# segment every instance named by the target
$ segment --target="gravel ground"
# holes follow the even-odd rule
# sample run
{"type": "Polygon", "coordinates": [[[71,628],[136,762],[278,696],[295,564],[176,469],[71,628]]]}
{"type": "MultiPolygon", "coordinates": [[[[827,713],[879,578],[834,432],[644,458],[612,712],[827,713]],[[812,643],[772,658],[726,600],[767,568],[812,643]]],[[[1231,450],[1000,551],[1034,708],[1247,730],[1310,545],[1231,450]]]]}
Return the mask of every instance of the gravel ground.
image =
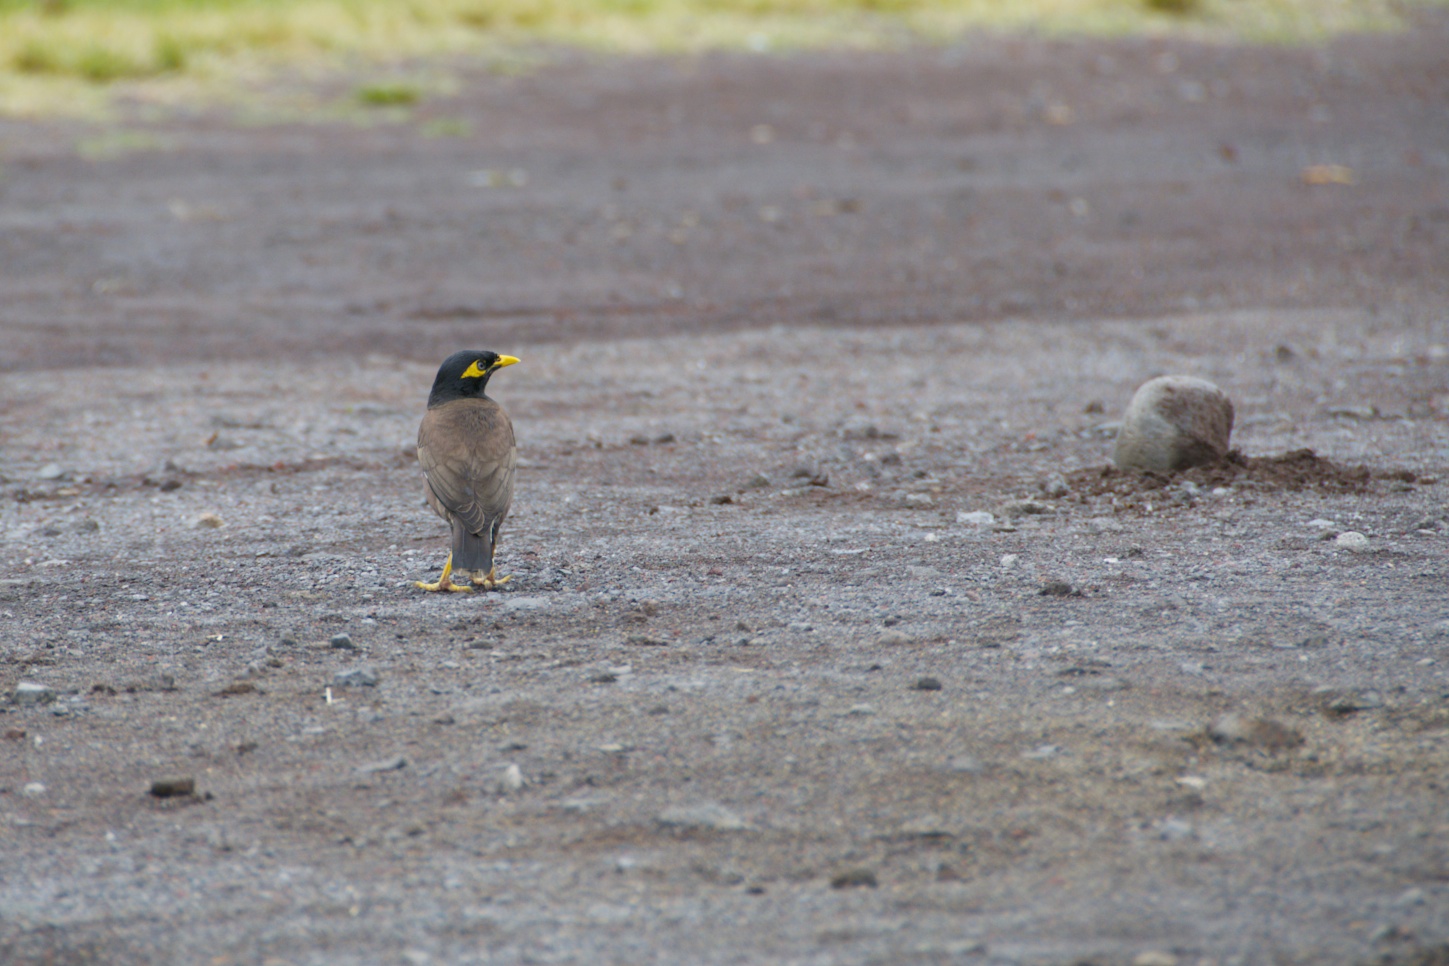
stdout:
{"type": "Polygon", "coordinates": [[[494,149],[536,159],[519,191],[460,196],[430,174],[464,170],[476,141],[407,143],[401,128],[235,128],[220,118],[170,120],[170,151],[97,163],[72,158],[69,128],[6,123],[4,308],[0,530],[0,684],[16,697],[0,717],[0,958],[9,963],[760,963],[1443,963],[1449,960],[1449,593],[1449,317],[1444,312],[1446,127],[1419,123],[1444,107],[1443,20],[1415,38],[1354,40],[1327,53],[1028,41],[947,53],[788,60],[566,65],[524,81],[483,78],[449,110],[495,111],[494,149]],[[518,495],[500,550],[505,593],[437,596],[412,589],[442,566],[446,535],[424,504],[411,444],[437,361],[460,343],[521,356],[490,384],[520,436],[518,495]],[[1106,471],[1114,422],[1139,382],[1172,371],[1212,378],[1235,399],[1244,466],[1165,480],[1106,471]],[[866,95],[945,112],[951,71],[981,72],[987,105],[1052,70],[1105,71],[1117,64],[1062,117],[951,122],[904,144],[866,95]],[[770,155],[731,97],[789,76],[775,127],[844,75],[860,85],[859,137],[878,146],[831,170],[804,144],[770,155]],[[1333,109],[1360,122],[1295,121],[1366,173],[1355,186],[1302,186],[1298,161],[1323,159],[1260,124],[1268,106],[1232,91],[1308,89],[1325,77],[1353,87],[1333,109]],[[611,102],[616,129],[694,91],[725,105],[680,116],[684,134],[600,137],[570,128],[569,99],[611,102]],[[961,176],[978,215],[940,222],[961,259],[958,272],[910,240],[961,176]],[[848,228],[779,226],[763,213],[776,189],[801,206],[859,197],[848,228]],[[657,184],[625,238],[598,207],[620,172],[657,184]],[[1199,104],[1177,64],[1219,64],[1241,86],[1199,104]],[[699,246],[672,242],[654,214],[690,196],[699,246]],[[1208,119],[1129,108],[1167,93],[1208,119]],[[218,201],[214,218],[164,200],[191,188],[218,201]],[[1063,132],[1084,145],[1070,172],[1050,142],[1063,132]],[[1116,204],[1139,211],[1133,255],[1116,204]],[[449,255],[472,214],[473,255],[449,255]],[[547,234],[572,215],[582,228],[572,243],[547,234]],[[690,291],[639,296],[677,276],[690,291]],[[802,198],[781,186],[834,179],[802,198]],[[285,229],[315,231],[300,254],[285,229]],[[735,154],[700,149],[736,136],[735,154]]]}

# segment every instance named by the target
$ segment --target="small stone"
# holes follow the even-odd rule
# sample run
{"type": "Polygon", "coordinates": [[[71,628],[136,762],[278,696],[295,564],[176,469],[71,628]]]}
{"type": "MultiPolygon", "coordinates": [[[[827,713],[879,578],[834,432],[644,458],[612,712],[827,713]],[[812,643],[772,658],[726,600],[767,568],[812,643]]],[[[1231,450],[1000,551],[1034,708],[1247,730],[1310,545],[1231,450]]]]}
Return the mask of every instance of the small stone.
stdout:
{"type": "Polygon", "coordinates": [[[1377,691],[1347,691],[1331,688],[1323,688],[1316,691],[1320,706],[1325,713],[1337,717],[1344,717],[1361,711],[1378,709],[1384,707],[1384,700],[1377,691]]]}
{"type": "Polygon", "coordinates": [[[38,782],[29,782],[22,786],[21,792],[23,796],[32,798],[43,796],[47,790],[46,786],[42,783],[38,782]]]}
{"type": "Polygon", "coordinates": [[[735,502],[734,498],[729,494],[720,494],[710,498],[709,502],[713,505],[729,505],[735,502]]]}
{"type": "Polygon", "coordinates": [[[369,774],[386,772],[404,769],[407,765],[406,759],[401,754],[389,758],[361,765],[354,768],[358,773],[369,774]]]}
{"type": "Polygon", "coordinates": [[[1328,406],[1325,412],[1329,417],[1363,420],[1371,420],[1380,416],[1377,407],[1369,405],[1328,406]]]}
{"type": "Polygon", "coordinates": [[[937,678],[930,676],[924,676],[917,679],[912,686],[912,690],[927,691],[938,691],[942,689],[942,682],[937,678]]]}
{"type": "Polygon", "coordinates": [[[1392,902],[1395,907],[1405,907],[1420,906],[1426,904],[1428,896],[1424,889],[1417,887],[1412,887],[1407,889],[1392,902]]]}
{"type": "Polygon", "coordinates": [[[41,480],[51,481],[63,479],[66,475],[66,471],[57,463],[50,463],[43,466],[36,474],[37,478],[41,480]]]}
{"type": "Polygon", "coordinates": [[[1011,570],[1015,568],[1020,558],[1018,554],[1009,553],[1001,556],[999,563],[1003,570],[1011,570]]]}
{"type": "Polygon", "coordinates": [[[549,605],[549,601],[546,597],[530,596],[518,597],[507,600],[499,609],[504,612],[520,612],[546,609],[549,605]]]}
{"type": "Polygon", "coordinates": [[[766,488],[771,485],[771,481],[769,477],[759,473],[755,473],[745,484],[745,488],[756,489],[766,488]]]}
{"type": "Polygon", "coordinates": [[[211,512],[204,512],[190,518],[186,524],[189,528],[196,529],[215,529],[223,526],[224,522],[220,516],[211,512]]]}
{"type": "Polygon", "coordinates": [[[1158,950],[1149,950],[1138,954],[1132,961],[1132,966],[1178,966],[1178,957],[1169,952],[1158,950]]]}
{"type": "Polygon", "coordinates": [[[1048,512],[1048,507],[1039,501],[1031,499],[1018,499],[1009,501],[1001,505],[1000,509],[1002,516],[1011,519],[1023,516],[1044,514],[1048,512]]]}
{"type": "Polygon", "coordinates": [[[1071,492],[1071,488],[1061,473],[1052,473],[1039,484],[1042,493],[1049,498],[1059,498],[1065,496],[1071,492]]]}
{"type": "Polygon", "coordinates": [[[1040,596],[1061,597],[1079,597],[1083,596],[1082,592],[1071,584],[1064,581],[1050,581],[1042,586],[1039,592],[1040,596]]]}
{"type": "Polygon", "coordinates": [[[1149,380],[1136,391],[1127,409],[1116,441],[1113,459],[1118,469],[1161,472],[1171,472],[1218,461],[1227,455],[1234,418],[1234,407],[1227,395],[1213,383],[1191,376],[1169,375],[1149,380]]]}
{"type": "Polygon", "coordinates": [[[1105,413],[1105,404],[1100,400],[1093,400],[1088,402],[1082,410],[1083,414],[1092,415],[1099,415],[1105,413]]]}
{"type": "Polygon", "coordinates": [[[831,876],[830,886],[835,889],[844,889],[858,887],[876,888],[878,884],[877,876],[873,869],[866,867],[859,867],[842,870],[831,876]]]}
{"type": "Polygon", "coordinates": [[[924,508],[934,505],[934,499],[930,494],[924,493],[907,493],[902,496],[902,502],[909,506],[924,508]]]}
{"type": "Polygon", "coordinates": [[[630,437],[629,441],[631,445],[645,446],[649,444],[649,436],[642,434],[635,434],[630,437]]]}
{"type": "Polygon", "coordinates": [[[19,707],[31,707],[50,703],[56,700],[56,693],[54,689],[46,685],[30,682],[19,682],[13,693],[13,702],[19,707]]]}
{"type": "Polygon", "coordinates": [[[1154,829],[1159,838],[1165,841],[1182,841],[1192,839],[1195,835],[1195,831],[1191,823],[1175,818],[1166,818],[1156,823],[1154,829]]]}
{"type": "Polygon", "coordinates": [[[1369,538],[1361,532],[1353,531],[1345,531],[1337,535],[1335,541],[1336,545],[1351,552],[1362,552],[1368,550],[1370,546],[1369,538]]]}
{"type": "Polygon", "coordinates": [[[510,763],[503,767],[494,782],[494,789],[498,794],[505,795],[517,792],[524,787],[525,781],[518,765],[514,763],[510,763]]]}
{"type": "Polygon", "coordinates": [[[345,687],[369,687],[376,686],[380,680],[378,674],[371,668],[359,667],[337,672],[334,676],[334,684],[345,687]]]}
{"type": "Polygon", "coordinates": [[[697,831],[701,830],[727,832],[748,830],[749,826],[742,817],[718,803],[702,803],[689,806],[679,806],[666,809],[657,816],[656,821],[659,825],[668,828],[686,831],[697,831]]]}
{"type": "Polygon", "coordinates": [[[884,646],[900,646],[912,643],[912,638],[906,633],[896,630],[888,630],[879,637],[877,644],[884,646]]]}
{"type": "Polygon", "coordinates": [[[1208,736],[1217,744],[1254,746],[1272,750],[1281,750],[1296,747],[1303,744],[1304,740],[1301,734],[1285,725],[1270,718],[1256,718],[1233,712],[1221,717],[1208,727],[1208,736]]]}
{"type": "Polygon", "coordinates": [[[595,674],[589,677],[590,683],[603,684],[609,684],[617,682],[618,676],[614,673],[610,671],[604,671],[595,674]]]}
{"type": "Polygon", "coordinates": [[[633,634],[626,637],[625,644],[636,646],[668,646],[670,642],[665,639],[645,634],[633,634]]]}
{"type": "Polygon", "coordinates": [[[153,797],[164,798],[193,796],[195,792],[195,782],[193,777],[173,777],[153,780],[148,793],[153,797]]]}
{"type": "Polygon", "coordinates": [[[1050,744],[1044,744],[1022,753],[1021,757],[1030,760],[1047,760],[1060,754],[1061,749],[1057,746],[1050,744]]]}
{"type": "Polygon", "coordinates": [[[1095,517],[1087,519],[1087,526],[1090,533],[1099,534],[1110,532],[1119,532],[1124,529],[1122,524],[1113,518],[1104,516],[1102,517],[1095,517]]]}
{"type": "Polygon", "coordinates": [[[975,526],[989,526],[995,523],[996,518],[992,513],[985,511],[959,511],[956,516],[956,523],[975,526]]]}
{"type": "Polygon", "coordinates": [[[355,650],[356,646],[349,635],[345,633],[339,633],[331,637],[329,641],[329,646],[334,649],[355,650]]]}
{"type": "Polygon", "coordinates": [[[252,682],[244,681],[238,681],[227,685],[213,693],[217,697],[228,697],[252,694],[258,694],[265,693],[252,682]]]}
{"type": "Polygon", "coordinates": [[[651,442],[656,445],[664,445],[676,442],[676,436],[671,432],[665,432],[655,436],[651,442]]]}

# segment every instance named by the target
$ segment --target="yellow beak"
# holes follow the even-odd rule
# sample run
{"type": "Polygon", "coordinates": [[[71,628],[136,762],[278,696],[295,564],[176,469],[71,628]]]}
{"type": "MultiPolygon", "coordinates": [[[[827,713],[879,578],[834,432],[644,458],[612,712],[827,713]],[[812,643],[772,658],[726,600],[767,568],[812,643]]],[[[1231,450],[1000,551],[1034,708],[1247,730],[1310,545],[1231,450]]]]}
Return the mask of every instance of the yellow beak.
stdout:
{"type": "Polygon", "coordinates": [[[516,357],[505,355],[499,357],[493,368],[499,368],[515,364],[521,361],[516,357]]]}

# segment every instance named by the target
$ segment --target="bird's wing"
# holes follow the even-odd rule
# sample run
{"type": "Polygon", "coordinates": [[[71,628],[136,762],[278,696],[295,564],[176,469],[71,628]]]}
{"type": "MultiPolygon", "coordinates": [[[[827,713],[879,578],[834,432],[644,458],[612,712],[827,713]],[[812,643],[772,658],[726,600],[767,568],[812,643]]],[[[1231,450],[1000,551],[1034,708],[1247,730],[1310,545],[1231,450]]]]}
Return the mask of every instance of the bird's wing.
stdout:
{"type": "Polygon", "coordinates": [[[462,521],[470,532],[482,533],[489,523],[506,515],[511,503],[517,455],[511,423],[506,413],[490,399],[469,399],[451,402],[427,412],[419,429],[418,456],[426,477],[429,501],[433,506],[462,521]]]}

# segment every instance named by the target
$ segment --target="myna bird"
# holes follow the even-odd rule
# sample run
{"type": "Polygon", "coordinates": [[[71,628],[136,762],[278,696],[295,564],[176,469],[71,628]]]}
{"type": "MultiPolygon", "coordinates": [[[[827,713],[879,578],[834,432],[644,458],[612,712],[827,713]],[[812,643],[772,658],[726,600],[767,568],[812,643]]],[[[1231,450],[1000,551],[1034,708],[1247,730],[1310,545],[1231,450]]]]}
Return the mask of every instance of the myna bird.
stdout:
{"type": "Polygon", "coordinates": [[[517,358],[488,351],[462,351],[447,357],[437,373],[418,434],[418,459],[424,471],[426,501],[451,526],[451,552],[437,583],[416,582],[416,586],[427,591],[472,591],[473,586],[451,582],[453,570],[471,573],[471,584],[491,590],[511,578],[494,576],[494,557],[499,531],[511,505],[517,455],[514,434],[508,414],[484,392],[490,376],[498,369],[519,362],[517,358]]]}

